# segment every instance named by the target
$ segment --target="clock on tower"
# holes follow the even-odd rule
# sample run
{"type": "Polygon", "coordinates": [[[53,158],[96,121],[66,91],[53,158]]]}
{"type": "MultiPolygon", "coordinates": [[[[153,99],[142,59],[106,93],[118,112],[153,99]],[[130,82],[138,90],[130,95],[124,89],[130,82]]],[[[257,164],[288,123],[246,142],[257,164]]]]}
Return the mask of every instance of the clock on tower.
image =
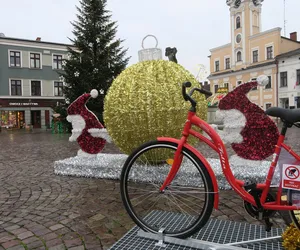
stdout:
{"type": "Polygon", "coordinates": [[[234,3],[234,7],[237,8],[240,6],[241,2],[241,0],[236,0],[234,3]]]}

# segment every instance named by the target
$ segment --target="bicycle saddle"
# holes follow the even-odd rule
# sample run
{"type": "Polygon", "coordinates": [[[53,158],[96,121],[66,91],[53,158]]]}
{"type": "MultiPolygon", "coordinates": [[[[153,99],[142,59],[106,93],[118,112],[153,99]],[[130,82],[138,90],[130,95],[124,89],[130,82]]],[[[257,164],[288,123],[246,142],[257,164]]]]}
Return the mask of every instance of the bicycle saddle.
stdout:
{"type": "Polygon", "coordinates": [[[292,123],[300,122],[300,109],[295,109],[291,110],[277,107],[271,107],[265,111],[266,114],[273,117],[278,117],[285,121],[294,124],[292,123]]]}

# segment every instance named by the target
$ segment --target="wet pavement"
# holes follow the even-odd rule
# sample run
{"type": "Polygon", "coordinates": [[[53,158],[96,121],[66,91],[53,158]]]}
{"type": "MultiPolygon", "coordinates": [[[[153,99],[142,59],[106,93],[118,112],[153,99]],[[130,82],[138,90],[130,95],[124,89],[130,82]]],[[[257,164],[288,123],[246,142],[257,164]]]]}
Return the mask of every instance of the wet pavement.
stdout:
{"type": "MultiPolygon", "coordinates": [[[[0,134],[0,241],[0,249],[19,250],[17,249],[80,250],[107,249],[135,225],[126,213],[120,198],[118,181],[90,178],[80,178],[54,175],[53,161],[75,156],[79,148],[76,142],[70,143],[66,134],[52,134],[48,131],[35,131],[28,133],[17,131],[7,131],[3,130],[0,134]]],[[[212,213],[214,217],[226,220],[245,221],[257,224],[262,224],[251,217],[244,212],[242,200],[231,190],[220,192],[219,210],[212,213]]],[[[293,128],[288,132],[287,143],[294,148],[296,152],[300,153],[300,129],[293,128]]],[[[110,153],[121,153],[114,145],[108,144],[103,152],[110,153]]],[[[280,216],[274,220],[276,226],[283,226],[283,221],[280,216]]]]}

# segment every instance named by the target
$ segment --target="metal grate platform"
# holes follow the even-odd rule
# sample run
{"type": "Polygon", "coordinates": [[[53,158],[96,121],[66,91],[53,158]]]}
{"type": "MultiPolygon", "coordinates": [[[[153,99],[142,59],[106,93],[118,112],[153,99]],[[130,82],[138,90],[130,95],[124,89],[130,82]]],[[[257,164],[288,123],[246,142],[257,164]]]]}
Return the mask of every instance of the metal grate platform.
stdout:
{"type": "MultiPolygon", "coordinates": [[[[256,225],[243,222],[224,221],[215,219],[210,219],[206,225],[197,233],[190,238],[184,241],[187,242],[195,239],[208,242],[222,244],[226,244],[230,245],[230,243],[241,242],[272,237],[281,236],[284,230],[280,228],[272,228],[271,232],[266,232],[264,225],[256,225]]],[[[173,240],[168,240],[165,247],[156,246],[158,241],[153,239],[139,236],[142,235],[146,235],[137,226],[132,229],[110,248],[110,250],[119,250],[123,249],[134,250],[140,249],[171,250],[185,250],[208,249],[213,249],[211,248],[199,248],[191,247],[192,244],[182,245],[182,241],[173,240]],[[175,241],[181,242],[177,244],[175,241]]],[[[275,238],[273,241],[269,241],[243,244],[231,244],[240,249],[267,250],[278,250],[283,249],[281,240],[275,238]]],[[[161,211],[153,211],[146,217],[155,218],[161,218],[161,211]]],[[[179,218],[169,218],[171,223],[179,218]]],[[[215,248],[219,250],[223,248],[215,248]]]]}

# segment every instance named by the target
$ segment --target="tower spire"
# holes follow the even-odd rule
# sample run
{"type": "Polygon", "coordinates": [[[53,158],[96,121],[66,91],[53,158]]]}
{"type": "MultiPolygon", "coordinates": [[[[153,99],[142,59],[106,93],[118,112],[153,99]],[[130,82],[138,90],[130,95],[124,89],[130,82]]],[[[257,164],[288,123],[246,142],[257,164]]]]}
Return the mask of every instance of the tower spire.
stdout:
{"type": "Polygon", "coordinates": [[[286,0],[282,0],[284,1],[284,35],[286,38],[286,22],[287,24],[286,15],[286,0]]]}

